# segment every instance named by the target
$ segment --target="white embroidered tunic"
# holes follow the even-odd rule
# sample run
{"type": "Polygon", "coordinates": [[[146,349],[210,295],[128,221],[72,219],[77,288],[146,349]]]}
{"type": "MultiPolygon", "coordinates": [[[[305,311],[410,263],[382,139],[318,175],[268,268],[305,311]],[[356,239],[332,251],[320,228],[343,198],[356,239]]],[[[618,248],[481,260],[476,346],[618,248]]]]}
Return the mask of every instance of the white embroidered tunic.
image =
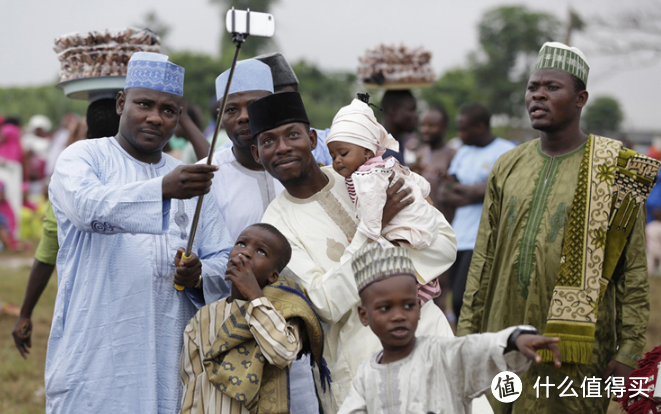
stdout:
{"type": "Polygon", "coordinates": [[[403,414],[414,413],[459,414],[471,413],[473,399],[491,390],[492,379],[503,370],[521,374],[531,364],[526,357],[517,351],[503,353],[510,335],[516,326],[496,333],[480,334],[451,338],[422,336],[417,338],[415,348],[407,358],[388,364],[379,364],[382,352],[377,352],[361,364],[353,381],[349,395],[345,400],[338,414],[403,414]]]}

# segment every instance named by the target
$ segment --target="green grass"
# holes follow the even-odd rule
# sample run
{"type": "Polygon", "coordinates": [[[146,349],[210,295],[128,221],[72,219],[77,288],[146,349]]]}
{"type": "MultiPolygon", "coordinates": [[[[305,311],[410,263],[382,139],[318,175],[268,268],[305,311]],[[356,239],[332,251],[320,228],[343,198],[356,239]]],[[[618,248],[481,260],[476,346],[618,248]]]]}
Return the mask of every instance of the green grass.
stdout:
{"type": "MultiPolygon", "coordinates": [[[[15,347],[11,332],[16,321],[16,317],[5,314],[0,314],[0,413],[11,414],[44,413],[45,409],[44,378],[44,371],[47,343],[55,300],[57,288],[57,278],[54,274],[33,313],[32,319],[33,323],[32,348],[27,360],[22,358],[15,347]]],[[[12,269],[0,267],[0,282],[3,286],[0,290],[0,300],[21,306],[30,270],[28,266],[12,269]]],[[[0,264],[11,256],[6,252],[1,252],[0,257],[0,264]]],[[[34,252],[25,252],[11,257],[31,257],[34,252]]]]}
{"type": "MultiPolygon", "coordinates": [[[[13,414],[44,413],[45,409],[44,380],[44,369],[47,344],[57,287],[57,279],[54,273],[33,314],[33,335],[31,352],[26,361],[22,358],[15,347],[11,334],[16,318],[5,314],[0,314],[0,413],[13,414]]],[[[13,269],[2,267],[2,263],[8,258],[21,257],[28,258],[32,257],[33,251],[10,255],[6,252],[0,252],[0,282],[3,286],[0,290],[0,300],[21,306],[29,274],[29,266],[13,269]]],[[[661,301],[652,300],[650,322],[648,329],[646,352],[650,351],[655,346],[661,344],[661,301]]],[[[652,278],[650,282],[650,298],[661,298],[661,278],[652,278]]],[[[608,414],[621,413],[617,405],[612,402],[608,414]]]]}

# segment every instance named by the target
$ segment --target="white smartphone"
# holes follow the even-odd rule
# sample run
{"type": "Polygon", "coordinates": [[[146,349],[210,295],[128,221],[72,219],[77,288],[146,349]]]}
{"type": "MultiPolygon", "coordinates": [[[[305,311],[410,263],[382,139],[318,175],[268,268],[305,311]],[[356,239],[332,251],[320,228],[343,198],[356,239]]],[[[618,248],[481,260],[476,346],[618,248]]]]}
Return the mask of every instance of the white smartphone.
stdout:
{"type": "Polygon", "coordinates": [[[226,19],[226,28],[229,33],[237,33],[262,37],[271,37],[274,35],[275,27],[274,17],[270,14],[243,10],[236,10],[233,8],[227,12],[226,19]]]}

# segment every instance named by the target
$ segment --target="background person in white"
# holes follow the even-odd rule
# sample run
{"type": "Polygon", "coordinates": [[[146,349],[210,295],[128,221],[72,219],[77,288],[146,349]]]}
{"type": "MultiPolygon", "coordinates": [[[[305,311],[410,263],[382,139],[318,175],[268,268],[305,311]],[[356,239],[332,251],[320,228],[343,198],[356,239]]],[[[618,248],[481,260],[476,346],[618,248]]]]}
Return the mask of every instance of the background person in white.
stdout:
{"type": "Polygon", "coordinates": [[[471,104],[462,107],[457,118],[457,126],[458,134],[464,145],[458,150],[451,163],[448,172],[452,180],[444,189],[442,197],[448,204],[457,207],[452,225],[457,235],[457,259],[449,270],[452,287],[453,313],[458,321],[463,299],[467,277],[477,236],[487,181],[492,168],[498,157],[516,146],[511,142],[494,136],[489,128],[491,115],[487,108],[479,104],[471,104]]]}

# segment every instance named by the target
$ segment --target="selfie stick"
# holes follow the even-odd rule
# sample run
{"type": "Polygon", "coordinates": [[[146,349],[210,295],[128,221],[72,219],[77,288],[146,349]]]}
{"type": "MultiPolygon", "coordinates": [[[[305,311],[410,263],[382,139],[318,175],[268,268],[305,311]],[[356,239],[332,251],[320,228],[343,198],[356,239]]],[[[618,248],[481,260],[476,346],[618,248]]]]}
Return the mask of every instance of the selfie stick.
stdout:
{"type": "MultiPolygon", "coordinates": [[[[240,48],[242,44],[249,34],[232,32],[232,40],[236,45],[236,47],[231,66],[229,75],[222,102],[222,106],[217,116],[214,132],[206,164],[211,165],[215,146],[221,125],[222,116],[224,112],[226,103],[230,88],[231,83],[235,69],[240,48]]],[[[199,196],[191,227],[191,232],[185,253],[182,257],[182,261],[190,258],[194,240],[204,198],[204,194],[199,196]]],[[[175,284],[175,288],[180,291],[184,291],[184,286],[175,284]]],[[[245,31],[249,31],[249,23],[250,13],[248,8],[248,29],[245,31]]],[[[234,30],[234,13],[232,23],[234,30]]]]}

